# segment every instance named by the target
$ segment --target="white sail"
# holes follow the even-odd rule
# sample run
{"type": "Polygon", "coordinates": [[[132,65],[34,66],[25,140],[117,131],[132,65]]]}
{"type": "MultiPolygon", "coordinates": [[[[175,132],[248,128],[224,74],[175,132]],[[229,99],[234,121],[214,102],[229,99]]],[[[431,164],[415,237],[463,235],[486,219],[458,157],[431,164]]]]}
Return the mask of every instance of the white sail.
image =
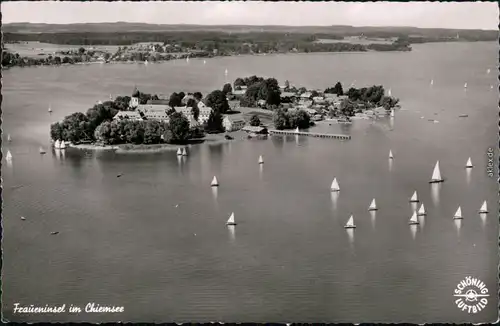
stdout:
{"type": "Polygon", "coordinates": [[[485,202],[484,200],[483,204],[480,209],[479,213],[488,213],[487,204],[486,200],[485,202]]]}
{"type": "Polygon", "coordinates": [[[56,140],[54,144],[54,148],[59,149],[60,147],[60,140],[58,140],[60,139],[56,140]]]}
{"type": "Polygon", "coordinates": [[[345,226],[345,228],[353,228],[355,227],[353,217],[353,215],[351,215],[348,221],[345,226]]]}
{"type": "Polygon", "coordinates": [[[7,137],[9,142],[12,140],[10,135],[9,133],[8,137],[7,137]]]}
{"type": "Polygon", "coordinates": [[[296,127],[296,128],[295,132],[298,133],[300,132],[299,127],[296,127]]]}
{"type": "Polygon", "coordinates": [[[178,156],[182,155],[182,151],[181,148],[178,148],[177,153],[178,156]]]}
{"type": "Polygon", "coordinates": [[[464,85],[464,88],[467,88],[468,87],[466,82],[464,85]]]}
{"type": "Polygon", "coordinates": [[[217,179],[215,175],[212,180],[211,185],[213,187],[219,186],[218,180],[217,179]]]}
{"type": "Polygon", "coordinates": [[[225,75],[228,75],[228,69],[225,69],[225,75]]]}
{"type": "Polygon", "coordinates": [[[391,117],[395,117],[395,110],[393,109],[391,109],[390,115],[391,117]]]}
{"type": "Polygon", "coordinates": [[[186,60],[186,62],[190,63],[189,62],[189,57],[187,57],[186,60]]]}
{"type": "Polygon", "coordinates": [[[263,164],[264,162],[262,155],[260,156],[259,157],[259,162],[258,160],[259,164],[263,164]]]}
{"type": "Polygon", "coordinates": [[[188,155],[185,147],[184,149],[183,147],[182,152],[182,156],[187,156],[188,155]]]}
{"type": "Polygon", "coordinates": [[[236,225],[235,221],[234,212],[230,215],[230,216],[227,222],[225,223],[228,225],[236,225]]]}
{"type": "Polygon", "coordinates": [[[205,61],[204,59],[203,64],[206,64],[206,60],[205,61]]]}
{"type": "Polygon", "coordinates": [[[148,60],[145,60],[144,63],[146,66],[148,64],[148,60]]]}
{"type": "Polygon", "coordinates": [[[439,182],[443,181],[440,170],[439,165],[439,161],[437,161],[431,178],[431,182],[439,182]]]}
{"type": "Polygon", "coordinates": [[[419,222],[417,217],[417,213],[415,210],[411,218],[410,219],[409,223],[412,224],[419,224],[419,222]]]}
{"type": "Polygon", "coordinates": [[[415,191],[410,200],[410,202],[416,202],[420,201],[418,199],[417,191],[415,191]]]}
{"type": "Polygon", "coordinates": [[[432,79],[430,83],[430,85],[433,85],[434,84],[434,80],[432,79]]]}
{"type": "Polygon", "coordinates": [[[12,159],[12,155],[10,151],[8,150],[6,154],[6,160],[11,160],[12,159]]]}
{"type": "Polygon", "coordinates": [[[466,168],[472,168],[473,166],[471,160],[471,158],[469,157],[466,164],[466,168]]]}
{"type": "Polygon", "coordinates": [[[462,219],[462,216],[461,207],[459,206],[453,218],[456,219],[462,219]]]}
{"type": "Polygon", "coordinates": [[[369,207],[369,209],[370,211],[377,210],[376,201],[377,200],[373,199],[369,207]]]}
{"type": "Polygon", "coordinates": [[[66,147],[65,141],[63,139],[60,144],[60,148],[63,149],[67,148],[66,147]]]}
{"type": "Polygon", "coordinates": [[[418,211],[417,215],[420,216],[425,216],[426,214],[425,208],[423,203],[422,202],[420,209],[418,211]]]}
{"type": "Polygon", "coordinates": [[[340,190],[339,185],[336,178],[334,178],[333,182],[332,180],[331,189],[333,191],[338,191],[340,190]]]}
{"type": "Polygon", "coordinates": [[[391,89],[388,90],[388,95],[389,97],[393,95],[392,94],[391,89]]]}
{"type": "Polygon", "coordinates": [[[392,151],[393,150],[390,150],[389,155],[389,159],[393,159],[394,157],[392,151]]]}
{"type": "Polygon", "coordinates": [[[487,69],[487,74],[488,74],[492,71],[490,69],[487,69]]]}

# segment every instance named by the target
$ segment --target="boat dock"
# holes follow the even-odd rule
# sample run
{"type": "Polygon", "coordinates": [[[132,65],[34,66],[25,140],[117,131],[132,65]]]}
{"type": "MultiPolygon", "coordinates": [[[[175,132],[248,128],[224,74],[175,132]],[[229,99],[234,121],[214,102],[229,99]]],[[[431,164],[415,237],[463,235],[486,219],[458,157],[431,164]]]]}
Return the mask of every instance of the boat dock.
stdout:
{"type": "Polygon", "coordinates": [[[323,138],[329,138],[347,140],[351,139],[351,135],[335,134],[320,133],[304,132],[298,132],[294,130],[268,130],[269,134],[274,135],[292,135],[307,136],[323,138]]]}

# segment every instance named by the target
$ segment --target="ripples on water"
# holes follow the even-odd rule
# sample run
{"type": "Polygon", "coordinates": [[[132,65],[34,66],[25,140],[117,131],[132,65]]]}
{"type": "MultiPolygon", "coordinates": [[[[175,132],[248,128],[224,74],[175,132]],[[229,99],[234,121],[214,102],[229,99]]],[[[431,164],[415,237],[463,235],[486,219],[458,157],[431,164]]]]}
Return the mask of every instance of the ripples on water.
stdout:
{"type": "MultiPolygon", "coordinates": [[[[483,72],[498,63],[495,43],[416,45],[411,53],[323,54],[221,58],[207,60],[205,66],[196,60],[150,65],[146,68],[133,65],[82,66],[9,70],[4,73],[3,132],[12,135],[13,164],[4,166],[4,242],[4,313],[7,319],[19,321],[40,321],[40,316],[13,316],[11,308],[14,302],[84,304],[89,301],[125,306],[123,316],[72,316],[73,321],[131,320],[152,321],[245,321],[268,322],[299,321],[316,322],[403,321],[419,323],[446,320],[450,322],[485,322],[497,316],[494,301],[479,315],[465,315],[455,307],[452,294],[457,283],[468,275],[482,279],[491,290],[496,287],[497,226],[486,228],[488,217],[476,213],[483,200],[488,200],[492,212],[497,211],[497,183],[485,174],[487,146],[496,147],[497,93],[489,91],[496,78],[483,72]],[[189,157],[178,157],[175,152],[147,155],[54,151],[52,155],[39,156],[38,147],[47,147],[49,125],[74,111],[83,110],[110,94],[129,94],[136,83],[144,92],[169,94],[179,90],[208,92],[223,85],[226,66],[232,76],[263,75],[314,88],[327,88],[339,80],[345,84],[357,79],[357,86],[389,85],[406,110],[399,110],[394,118],[380,118],[374,122],[358,120],[350,126],[318,124],[317,131],[352,134],[349,142],[291,136],[189,147],[189,157]],[[429,211],[416,227],[407,223],[416,205],[408,205],[408,200],[415,189],[429,211]],[[439,159],[446,181],[441,185],[429,186],[433,165],[439,159]],[[461,226],[451,219],[457,205],[462,206],[465,219],[461,226]],[[463,163],[470,155],[475,163],[474,173],[464,172],[463,163]],[[333,176],[340,178],[341,193],[329,192],[333,176]],[[225,221],[233,210],[239,226],[226,228],[225,221]],[[356,231],[343,228],[351,212],[355,217],[356,231]],[[366,206],[375,197],[381,210],[369,213],[366,206]],[[216,174],[222,186],[209,189],[212,176],[216,174]],[[391,148],[396,155],[387,166],[387,154],[391,148]],[[266,159],[264,166],[257,163],[260,154],[266,159]],[[464,111],[470,115],[466,120],[457,118],[464,111]],[[49,102],[54,110],[52,116],[46,113],[49,102]],[[437,118],[437,125],[420,116],[437,118]],[[463,80],[468,81],[468,92],[463,91],[463,80]],[[55,230],[61,231],[56,237],[48,235],[55,230]]],[[[46,320],[60,320],[61,316],[45,316],[46,320]]]]}

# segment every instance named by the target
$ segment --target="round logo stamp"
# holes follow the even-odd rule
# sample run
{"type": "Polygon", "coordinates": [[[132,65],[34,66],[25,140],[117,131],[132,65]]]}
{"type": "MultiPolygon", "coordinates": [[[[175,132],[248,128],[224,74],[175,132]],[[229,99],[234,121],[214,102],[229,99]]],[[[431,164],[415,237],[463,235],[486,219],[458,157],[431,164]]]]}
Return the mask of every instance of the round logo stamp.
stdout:
{"type": "Polygon", "coordinates": [[[455,303],[460,310],[475,314],[479,312],[485,308],[488,303],[487,297],[489,297],[488,290],[483,282],[479,279],[468,276],[458,284],[454,291],[454,297],[456,297],[455,303]]]}

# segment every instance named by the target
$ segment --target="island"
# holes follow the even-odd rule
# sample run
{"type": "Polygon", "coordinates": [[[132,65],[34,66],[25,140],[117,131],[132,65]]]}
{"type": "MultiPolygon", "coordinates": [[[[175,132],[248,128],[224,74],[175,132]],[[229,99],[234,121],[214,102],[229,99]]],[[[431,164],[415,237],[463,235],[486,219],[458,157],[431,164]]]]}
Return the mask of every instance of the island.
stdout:
{"type": "Polygon", "coordinates": [[[287,81],[281,86],[275,78],[251,76],[236,79],[233,84],[227,83],[219,90],[215,90],[205,96],[199,92],[188,93],[174,92],[168,98],[161,95],[144,93],[135,88],[130,96],[119,96],[108,101],[97,103],[85,113],[77,112],[65,117],[62,121],[53,123],[50,128],[51,139],[56,143],[63,141],[71,147],[81,148],[144,152],[177,149],[182,146],[210,141],[226,142],[235,138],[229,134],[243,135],[246,131],[246,137],[256,137],[266,134],[271,127],[277,130],[292,129],[308,129],[317,122],[323,120],[348,123],[355,118],[366,118],[380,114],[386,115],[398,105],[399,99],[386,94],[383,85],[359,88],[351,87],[345,93],[340,82],[324,90],[312,90],[292,85],[287,81]]]}

